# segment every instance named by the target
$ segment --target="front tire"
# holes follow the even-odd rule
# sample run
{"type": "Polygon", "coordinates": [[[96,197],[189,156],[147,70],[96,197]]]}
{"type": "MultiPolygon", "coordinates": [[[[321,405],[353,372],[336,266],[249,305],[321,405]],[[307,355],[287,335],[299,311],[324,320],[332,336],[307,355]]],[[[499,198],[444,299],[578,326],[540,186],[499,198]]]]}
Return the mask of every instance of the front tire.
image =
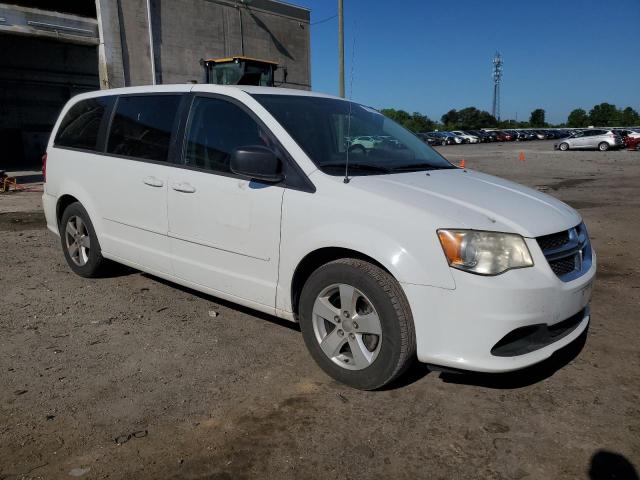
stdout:
{"type": "Polygon", "coordinates": [[[105,269],[106,260],[101,256],[101,249],[94,228],[87,212],[79,202],[74,202],[65,209],[60,220],[59,229],[63,252],[69,266],[79,276],[90,278],[99,276],[105,269]]]}
{"type": "Polygon", "coordinates": [[[415,358],[416,346],[413,320],[408,302],[398,282],[387,272],[377,266],[362,260],[346,258],[333,261],[324,265],[311,274],[302,291],[300,299],[300,325],[305,343],[315,361],[329,376],[351,387],[363,390],[371,390],[383,387],[401,375],[415,358]]]}
{"type": "Polygon", "coordinates": [[[564,142],[559,145],[559,149],[562,151],[566,151],[570,148],[569,147],[568,143],[564,142]]]}
{"type": "Polygon", "coordinates": [[[601,151],[605,151],[609,150],[610,145],[606,142],[602,142],[598,145],[598,149],[601,151]]]}

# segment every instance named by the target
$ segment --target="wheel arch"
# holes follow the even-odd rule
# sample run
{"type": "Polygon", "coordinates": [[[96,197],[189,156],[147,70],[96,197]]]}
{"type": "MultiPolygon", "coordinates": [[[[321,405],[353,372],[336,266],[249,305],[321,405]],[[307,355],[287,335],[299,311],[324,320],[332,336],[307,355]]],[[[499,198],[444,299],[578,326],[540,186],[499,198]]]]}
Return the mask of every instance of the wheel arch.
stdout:
{"type": "Polygon", "coordinates": [[[56,222],[59,227],[63,214],[67,207],[73,203],[77,202],[81,203],[77,198],[72,195],[68,194],[64,194],[57,199],[56,208],[56,222]]]}
{"type": "Polygon", "coordinates": [[[56,200],[56,206],[55,210],[56,220],[56,224],[59,228],[61,219],[65,209],[72,203],[77,202],[85,209],[92,223],[98,239],[102,238],[103,227],[102,220],[93,197],[88,192],[86,188],[78,184],[70,182],[63,184],[59,190],[59,195],[56,200]]]}
{"type": "Polygon", "coordinates": [[[370,256],[356,250],[342,247],[323,247],[312,251],[305,255],[297,265],[294,271],[291,282],[290,295],[291,305],[294,316],[297,318],[300,295],[307,280],[314,271],[321,266],[332,261],[344,258],[354,258],[369,262],[384,270],[397,280],[391,271],[378,261],[370,256]]]}

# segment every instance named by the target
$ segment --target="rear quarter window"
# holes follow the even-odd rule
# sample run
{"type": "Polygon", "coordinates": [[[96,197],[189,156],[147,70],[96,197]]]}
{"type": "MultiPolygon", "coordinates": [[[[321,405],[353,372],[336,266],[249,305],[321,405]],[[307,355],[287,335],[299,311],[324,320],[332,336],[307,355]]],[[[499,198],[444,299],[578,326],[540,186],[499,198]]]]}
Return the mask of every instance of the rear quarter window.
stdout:
{"type": "Polygon", "coordinates": [[[79,101],[70,108],[64,117],[58,129],[54,142],[54,146],[69,147],[94,151],[98,149],[99,134],[100,128],[105,112],[113,101],[113,97],[104,96],[106,97],[97,97],[79,101]]]}
{"type": "Polygon", "coordinates": [[[107,148],[107,153],[142,159],[160,161],[167,161],[172,131],[176,118],[181,95],[151,95],[123,96],[119,97],[110,130],[107,148]]]}

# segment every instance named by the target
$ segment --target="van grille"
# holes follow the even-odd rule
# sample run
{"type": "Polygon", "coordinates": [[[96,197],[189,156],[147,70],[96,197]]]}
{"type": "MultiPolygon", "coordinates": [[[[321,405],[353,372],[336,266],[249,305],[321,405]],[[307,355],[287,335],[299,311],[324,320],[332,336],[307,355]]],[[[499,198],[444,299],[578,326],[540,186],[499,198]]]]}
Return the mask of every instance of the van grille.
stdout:
{"type": "Polygon", "coordinates": [[[571,272],[575,270],[575,258],[573,255],[572,257],[564,258],[557,260],[549,262],[551,268],[556,275],[561,276],[571,272]]]}
{"type": "Polygon", "coordinates": [[[569,242],[569,231],[565,231],[557,233],[540,237],[537,238],[538,243],[543,251],[557,248],[561,247],[569,242]]]}
{"type": "Polygon", "coordinates": [[[587,231],[585,226],[582,222],[581,224],[569,230],[539,237],[536,239],[552,270],[561,280],[566,282],[579,277],[591,268],[592,258],[592,253],[587,231]]]}

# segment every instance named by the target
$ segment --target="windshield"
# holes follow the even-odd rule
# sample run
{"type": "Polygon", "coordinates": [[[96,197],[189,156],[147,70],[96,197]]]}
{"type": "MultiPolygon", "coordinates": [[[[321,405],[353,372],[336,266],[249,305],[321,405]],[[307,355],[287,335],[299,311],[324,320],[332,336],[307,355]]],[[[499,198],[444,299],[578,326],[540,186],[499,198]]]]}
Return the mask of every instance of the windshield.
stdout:
{"type": "Polygon", "coordinates": [[[321,170],[330,175],[344,175],[348,154],[350,175],[366,175],[426,170],[456,168],[443,157],[413,134],[373,109],[359,104],[338,99],[291,95],[253,95],[279,122],[321,170]]]}

